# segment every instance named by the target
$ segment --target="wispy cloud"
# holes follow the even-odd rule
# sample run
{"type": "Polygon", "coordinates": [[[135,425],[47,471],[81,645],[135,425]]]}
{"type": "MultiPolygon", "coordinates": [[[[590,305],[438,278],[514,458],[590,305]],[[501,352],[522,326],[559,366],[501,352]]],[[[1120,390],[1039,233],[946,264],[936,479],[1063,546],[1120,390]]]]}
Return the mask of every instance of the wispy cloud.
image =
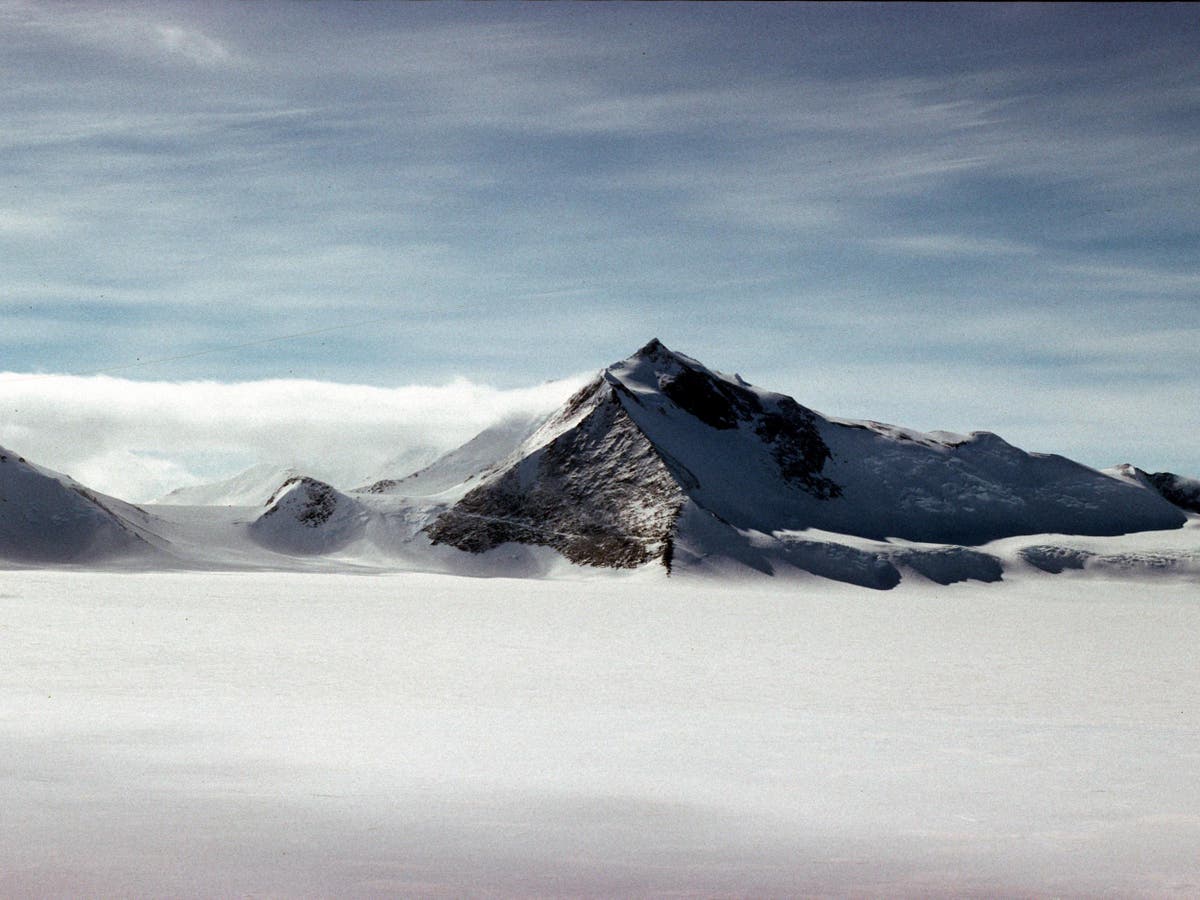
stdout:
{"type": "Polygon", "coordinates": [[[1146,265],[1115,265],[1100,263],[1074,263],[1061,266],[1061,272],[1075,281],[1092,289],[1100,288],[1118,292],[1123,295],[1135,294],[1157,297],[1164,295],[1183,295],[1194,298],[1200,295],[1200,268],[1189,271],[1146,265]]]}
{"type": "Polygon", "coordinates": [[[1038,251],[1031,245],[1017,241],[958,234],[919,234],[875,239],[870,242],[874,246],[897,253],[936,258],[957,257],[1030,255],[1038,251]]]}
{"type": "Polygon", "coordinates": [[[59,217],[53,214],[40,213],[0,207],[0,236],[18,236],[47,237],[59,231],[63,223],[59,217]]]}
{"type": "Polygon", "coordinates": [[[9,0],[0,7],[0,21],[18,29],[124,57],[176,59],[205,66],[224,63],[231,59],[230,51],[223,43],[207,35],[195,25],[162,19],[167,8],[88,4],[62,4],[48,5],[22,0],[9,0]]]}

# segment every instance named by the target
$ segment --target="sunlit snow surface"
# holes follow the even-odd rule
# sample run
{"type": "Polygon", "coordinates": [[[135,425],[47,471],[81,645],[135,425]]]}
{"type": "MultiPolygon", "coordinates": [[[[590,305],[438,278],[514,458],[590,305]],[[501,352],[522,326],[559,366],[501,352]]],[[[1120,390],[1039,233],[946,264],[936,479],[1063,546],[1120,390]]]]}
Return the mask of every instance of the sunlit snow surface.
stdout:
{"type": "Polygon", "coordinates": [[[1007,574],[1001,583],[939,586],[908,578],[888,593],[823,581],[665,579],[659,573],[517,581],[418,574],[130,573],[0,571],[0,896],[798,896],[1195,896],[1200,893],[1200,667],[1196,663],[1200,597],[1194,580],[1109,579],[1089,573],[1007,574]]]}

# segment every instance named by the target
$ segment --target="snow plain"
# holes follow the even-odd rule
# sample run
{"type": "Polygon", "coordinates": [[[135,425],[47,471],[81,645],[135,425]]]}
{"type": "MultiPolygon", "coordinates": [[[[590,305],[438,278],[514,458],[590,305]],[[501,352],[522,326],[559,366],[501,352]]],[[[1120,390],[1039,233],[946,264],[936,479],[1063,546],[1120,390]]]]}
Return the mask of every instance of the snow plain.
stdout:
{"type": "Polygon", "coordinates": [[[938,586],[913,578],[884,593],[818,579],[733,581],[664,577],[660,571],[518,580],[409,573],[127,572],[28,569],[0,572],[0,896],[1195,896],[1200,894],[1200,667],[1196,663],[1200,594],[1193,579],[1007,572],[1003,583],[938,586]]]}

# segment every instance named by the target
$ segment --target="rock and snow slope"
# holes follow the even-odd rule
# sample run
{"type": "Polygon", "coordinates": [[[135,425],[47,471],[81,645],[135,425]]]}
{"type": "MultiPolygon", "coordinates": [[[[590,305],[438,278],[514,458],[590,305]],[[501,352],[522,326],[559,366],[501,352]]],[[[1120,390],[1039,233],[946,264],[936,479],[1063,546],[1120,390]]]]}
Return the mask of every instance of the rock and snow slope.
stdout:
{"type": "Polygon", "coordinates": [[[341,550],[360,536],[366,524],[367,513],[358,502],[325,483],[309,477],[299,476],[287,480],[268,501],[267,508],[249,527],[251,537],[265,547],[285,554],[318,555],[331,553],[341,550]]]}
{"type": "Polygon", "coordinates": [[[1174,505],[1188,512],[1200,513],[1200,480],[1186,477],[1168,472],[1150,473],[1127,463],[1110,469],[1102,470],[1107,474],[1144,487],[1157,493],[1174,505]]]}
{"type": "MultiPolygon", "coordinates": [[[[427,529],[431,540],[478,552],[508,542],[550,545],[574,561],[594,565],[635,566],[656,558],[669,567],[684,547],[693,561],[746,548],[746,535],[786,536],[809,528],[875,540],[897,538],[919,542],[978,544],[1013,535],[1044,533],[1106,535],[1182,526],[1187,517],[1161,495],[1057,456],[1027,453],[984,431],[969,435],[923,434],[874,422],[856,422],[825,417],[783,396],[712,371],[654,340],[631,357],[606,369],[427,529]]],[[[866,581],[891,579],[887,571],[868,575],[866,581]]],[[[872,569],[871,560],[854,560],[854,566],[872,569]]],[[[780,547],[794,551],[796,540],[783,540],[780,547]]]]}
{"type": "Polygon", "coordinates": [[[11,451],[0,447],[0,558],[21,563],[85,563],[155,554],[155,547],[150,544],[152,520],[143,510],[92,491],[66,476],[32,464],[11,451]]]}

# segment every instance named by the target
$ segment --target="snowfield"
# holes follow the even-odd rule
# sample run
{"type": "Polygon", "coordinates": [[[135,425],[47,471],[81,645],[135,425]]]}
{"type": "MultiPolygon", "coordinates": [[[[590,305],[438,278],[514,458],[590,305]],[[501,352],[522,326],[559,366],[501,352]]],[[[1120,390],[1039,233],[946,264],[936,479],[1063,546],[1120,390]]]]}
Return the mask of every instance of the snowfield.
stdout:
{"type": "Polygon", "coordinates": [[[0,571],[0,896],[1179,896],[1200,895],[1200,669],[1195,660],[1200,604],[1195,578],[1110,576],[1094,568],[1051,575],[1030,567],[994,583],[937,584],[912,577],[885,593],[815,578],[667,579],[658,568],[619,574],[574,570],[540,581],[404,573],[0,571]]]}

